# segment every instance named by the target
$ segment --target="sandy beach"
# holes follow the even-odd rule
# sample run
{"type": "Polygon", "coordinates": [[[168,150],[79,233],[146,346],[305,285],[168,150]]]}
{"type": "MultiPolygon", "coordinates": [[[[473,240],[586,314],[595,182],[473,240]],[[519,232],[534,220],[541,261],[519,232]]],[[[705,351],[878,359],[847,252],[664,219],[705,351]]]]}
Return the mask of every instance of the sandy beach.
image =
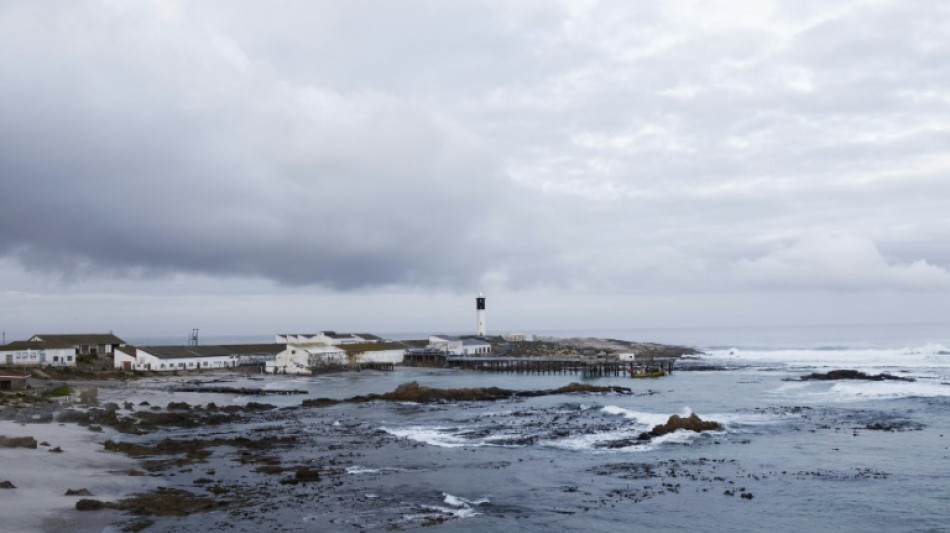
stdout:
{"type": "MultiPolygon", "coordinates": [[[[38,447],[0,447],[0,482],[9,481],[14,488],[0,489],[0,514],[3,518],[2,530],[6,533],[34,533],[40,531],[51,533],[110,531],[109,525],[123,520],[121,512],[107,510],[91,513],[80,513],[75,510],[76,502],[84,498],[92,498],[105,502],[113,502],[133,493],[149,491],[161,485],[162,479],[143,475],[129,475],[140,471],[138,461],[125,455],[106,451],[103,445],[107,440],[122,439],[119,432],[107,426],[93,426],[94,430],[79,424],[55,422],[56,417],[66,409],[84,411],[96,406],[84,406],[66,399],[60,403],[25,409],[36,414],[30,416],[19,415],[16,420],[5,420],[0,417],[0,437],[12,438],[33,437],[38,447]],[[77,491],[86,490],[89,494],[65,495],[68,490],[77,491]]],[[[151,405],[163,407],[172,402],[211,403],[226,406],[235,400],[235,395],[177,392],[173,388],[184,385],[225,382],[239,386],[260,388],[263,384],[257,379],[248,379],[242,375],[218,375],[197,377],[158,377],[129,382],[106,381],[69,383],[76,390],[93,387],[98,390],[99,405],[151,405]]]]}
{"type": "Polygon", "coordinates": [[[155,486],[159,480],[142,476],[129,476],[127,472],[138,467],[136,461],[121,455],[104,451],[102,444],[112,434],[108,429],[98,433],[74,424],[48,423],[31,423],[25,424],[0,419],[0,437],[33,437],[38,443],[37,448],[0,448],[0,482],[9,481],[15,488],[0,490],[0,514],[3,518],[3,531],[13,533],[102,531],[108,524],[117,521],[117,513],[76,513],[75,503],[87,495],[65,496],[67,490],[78,491],[85,488],[92,497],[110,502],[132,492],[146,490],[155,486]]]}

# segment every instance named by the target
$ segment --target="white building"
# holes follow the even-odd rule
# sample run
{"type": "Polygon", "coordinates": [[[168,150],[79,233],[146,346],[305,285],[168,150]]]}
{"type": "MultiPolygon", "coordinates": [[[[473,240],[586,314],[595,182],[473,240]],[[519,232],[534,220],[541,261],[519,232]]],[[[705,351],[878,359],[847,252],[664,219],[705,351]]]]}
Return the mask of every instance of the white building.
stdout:
{"type": "Polygon", "coordinates": [[[40,334],[32,336],[28,341],[18,341],[0,346],[0,365],[11,366],[75,366],[79,355],[111,354],[116,347],[124,344],[123,340],[111,334],[40,334]]]}
{"type": "Polygon", "coordinates": [[[486,355],[491,353],[491,344],[485,340],[458,337],[449,335],[431,335],[429,339],[428,349],[437,350],[445,352],[449,355],[486,355]]]}
{"type": "Polygon", "coordinates": [[[59,346],[54,343],[23,341],[16,341],[0,347],[0,364],[7,366],[34,367],[51,366],[67,366],[71,367],[76,365],[76,352],[73,345],[59,346]]]}
{"type": "Polygon", "coordinates": [[[259,364],[274,360],[276,354],[284,349],[284,345],[270,344],[199,346],[156,346],[142,347],[122,346],[115,349],[114,356],[114,368],[128,370],[158,371],[203,370],[230,368],[238,366],[259,364]]]}
{"type": "Polygon", "coordinates": [[[346,362],[346,352],[338,347],[321,344],[306,343],[304,344],[287,344],[285,350],[276,355],[275,361],[266,363],[265,372],[279,374],[297,374],[310,375],[316,370],[343,366],[346,362]]]}
{"type": "Polygon", "coordinates": [[[622,352],[617,354],[617,359],[621,361],[625,361],[632,362],[636,360],[636,352],[622,352]]]}
{"type": "Polygon", "coordinates": [[[114,355],[114,367],[120,369],[164,372],[169,371],[187,371],[229,368],[238,366],[240,357],[223,347],[215,346],[160,346],[138,347],[124,346],[116,349],[114,355]]]}

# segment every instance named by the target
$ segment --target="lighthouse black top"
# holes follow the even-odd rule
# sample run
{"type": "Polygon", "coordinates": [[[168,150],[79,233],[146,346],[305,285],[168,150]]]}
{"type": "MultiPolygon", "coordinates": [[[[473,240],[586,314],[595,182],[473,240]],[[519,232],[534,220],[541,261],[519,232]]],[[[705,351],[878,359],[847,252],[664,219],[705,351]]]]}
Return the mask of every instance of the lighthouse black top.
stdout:
{"type": "Polygon", "coordinates": [[[476,309],[479,310],[484,310],[485,308],[485,297],[477,297],[476,300],[476,309]]]}

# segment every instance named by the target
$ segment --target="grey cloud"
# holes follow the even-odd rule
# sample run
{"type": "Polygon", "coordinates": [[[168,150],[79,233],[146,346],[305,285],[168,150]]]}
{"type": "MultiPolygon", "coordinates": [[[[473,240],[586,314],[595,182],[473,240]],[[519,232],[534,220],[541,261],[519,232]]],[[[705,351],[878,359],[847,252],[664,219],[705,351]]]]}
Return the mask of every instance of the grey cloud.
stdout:
{"type": "MultiPolygon", "coordinates": [[[[91,40],[83,27],[71,27],[65,20],[87,14],[68,11],[52,16],[51,26],[67,25],[54,36],[22,32],[6,39],[32,56],[29,66],[10,58],[0,66],[16,82],[3,86],[2,169],[7,191],[0,200],[0,247],[32,267],[80,276],[98,270],[121,275],[185,272],[264,277],[291,284],[321,284],[342,288],[389,284],[474,286],[490,264],[503,259],[509,245],[482,234],[482,225],[509,207],[518,191],[504,180],[498,162],[457,122],[407,100],[372,90],[344,93],[331,88],[293,85],[234,59],[241,51],[212,45],[220,39],[182,21],[140,20],[138,13],[103,24],[91,40]],[[80,65],[61,70],[64,55],[80,65]]],[[[93,5],[92,10],[101,15],[109,8],[93,5]]]]}
{"type": "Polygon", "coordinates": [[[0,46],[19,53],[0,56],[0,173],[6,190],[0,199],[0,251],[40,271],[86,276],[162,277],[179,273],[266,279],[289,285],[316,284],[340,289],[399,286],[465,288],[489,282],[520,289],[537,286],[615,290],[723,290],[743,285],[733,267],[769,254],[811,232],[843,232],[879,246],[893,265],[950,265],[941,196],[947,193],[945,149],[950,120],[945,104],[947,42],[938,30],[948,11],[941,6],[858,2],[829,9],[826,3],[783,4],[758,19],[720,5],[707,15],[651,2],[537,3],[478,2],[442,3],[282,2],[267,6],[241,2],[105,4],[91,1],[5,6],[0,14],[0,46]]]}

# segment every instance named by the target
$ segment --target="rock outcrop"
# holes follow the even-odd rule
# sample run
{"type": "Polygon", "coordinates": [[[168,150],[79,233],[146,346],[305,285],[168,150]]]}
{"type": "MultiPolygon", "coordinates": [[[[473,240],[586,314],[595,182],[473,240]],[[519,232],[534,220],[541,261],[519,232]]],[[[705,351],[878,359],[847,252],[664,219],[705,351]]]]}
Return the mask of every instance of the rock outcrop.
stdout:
{"type": "Polygon", "coordinates": [[[668,434],[681,429],[697,432],[722,430],[722,426],[719,422],[702,420],[699,416],[694,413],[685,418],[675,414],[669,417],[667,423],[654,426],[651,431],[642,433],[639,438],[641,440],[649,440],[653,438],[668,434]]]}
{"type": "Polygon", "coordinates": [[[895,376],[884,373],[875,375],[871,375],[855,370],[833,370],[826,373],[813,373],[799,378],[804,381],[813,380],[823,381],[832,380],[855,380],[878,381],[892,380],[897,381],[914,382],[915,378],[895,376]]]}

